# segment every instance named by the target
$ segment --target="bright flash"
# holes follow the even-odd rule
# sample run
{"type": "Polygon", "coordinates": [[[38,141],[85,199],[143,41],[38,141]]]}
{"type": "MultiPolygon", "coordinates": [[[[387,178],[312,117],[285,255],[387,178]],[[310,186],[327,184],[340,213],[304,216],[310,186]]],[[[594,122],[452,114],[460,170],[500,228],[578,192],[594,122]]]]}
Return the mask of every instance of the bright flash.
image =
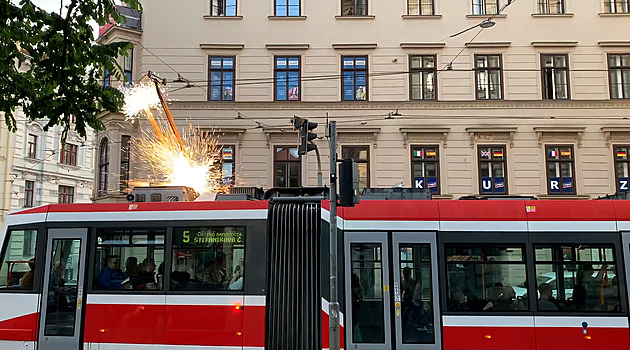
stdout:
{"type": "Polygon", "coordinates": [[[130,87],[126,87],[120,88],[124,95],[125,103],[123,107],[122,112],[127,116],[127,120],[131,120],[133,122],[139,114],[146,110],[160,106],[160,100],[154,84],[150,82],[136,84],[130,87]]]}

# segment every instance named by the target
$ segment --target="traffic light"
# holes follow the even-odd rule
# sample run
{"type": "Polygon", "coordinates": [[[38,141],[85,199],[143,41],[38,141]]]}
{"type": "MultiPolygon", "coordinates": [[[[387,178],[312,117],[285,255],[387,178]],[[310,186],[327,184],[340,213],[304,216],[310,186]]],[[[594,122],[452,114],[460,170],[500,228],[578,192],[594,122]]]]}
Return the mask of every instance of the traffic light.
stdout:
{"type": "Polygon", "coordinates": [[[359,203],[360,179],[359,180],[358,164],[352,159],[343,159],[339,166],[339,206],[346,207],[353,207],[359,203]]]}
{"type": "Polygon", "coordinates": [[[315,150],[317,147],[312,141],[317,138],[317,134],[309,131],[317,128],[318,124],[313,122],[309,122],[307,119],[294,116],[293,122],[294,130],[300,130],[300,141],[299,154],[304,155],[309,152],[315,150]]]}

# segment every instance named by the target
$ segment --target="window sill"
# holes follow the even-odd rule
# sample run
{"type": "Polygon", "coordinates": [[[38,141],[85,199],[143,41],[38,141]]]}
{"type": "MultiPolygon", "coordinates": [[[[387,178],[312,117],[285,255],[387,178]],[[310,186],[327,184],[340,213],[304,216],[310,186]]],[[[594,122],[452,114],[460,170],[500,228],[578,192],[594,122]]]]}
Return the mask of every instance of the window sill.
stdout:
{"type": "Polygon", "coordinates": [[[268,16],[268,19],[271,20],[306,20],[307,18],[307,16],[268,16]]]}
{"type": "Polygon", "coordinates": [[[402,15],[402,18],[405,19],[441,19],[442,17],[442,15],[402,15]]]}
{"type": "Polygon", "coordinates": [[[572,13],[563,13],[553,14],[539,13],[535,13],[537,14],[532,14],[532,17],[572,17],[575,15],[572,13]]]}
{"type": "Polygon", "coordinates": [[[218,16],[204,15],[203,17],[204,19],[215,20],[238,20],[243,19],[243,16],[218,16]]]}
{"type": "Polygon", "coordinates": [[[373,15],[355,16],[356,15],[349,16],[351,15],[338,15],[334,17],[339,20],[339,19],[358,20],[375,19],[375,16],[373,15]]]}
{"type": "Polygon", "coordinates": [[[541,194],[537,196],[540,199],[582,199],[584,200],[591,199],[591,197],[587,195],[581,195],[561,194],[554,195],[548,194],[541,194]]]}
{"type": "Polygon", "coordinates": [[[431,196],[433,197],[431,198],[436,199],[453,199],[453,196],[449,194],[436,194],[431,196]]]}
{"type": "Polygon", "coordinates": [[[478,18],[487,19],[491,17],[494,18],[505,18],[508,16],[505,14],[486,14],[476,15],[470,14],[465,16],[468,18],[478,18]]]}
{"type": "Polygon", "coordinates": [[[601,17],[628,17],[630,16],[630,12],[626,13],[599,13],[598,15],[601,17]]]}

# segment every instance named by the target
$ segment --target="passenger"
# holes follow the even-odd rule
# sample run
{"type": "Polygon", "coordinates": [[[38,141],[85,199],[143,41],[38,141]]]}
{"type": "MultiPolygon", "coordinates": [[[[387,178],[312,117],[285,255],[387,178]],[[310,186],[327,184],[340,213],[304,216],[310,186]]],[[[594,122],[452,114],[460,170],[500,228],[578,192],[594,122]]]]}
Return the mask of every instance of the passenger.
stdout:
{"type": "Polygon", "coordinates": [[[178,256],[177,260],[177,264],[174,270],[171,275],[171,288],[176,289],[185,289],[188,284],[191,280],[191,277],[194,276],[194,271],[188,266],[186,256],[178,256]]]}
{"type": "Polygon", "coordinates": [[[34,263],[34,259],[30,259],[28,263],[30,270],[21,278],[20,282],[20,286],[21,288],[26,290],[30,290],[33,288],[34,270],[35,266],[34,263]]]}
{"type": "Polygon", "coordinates": [[[462,288],[455,288],[451,293],[449,300],[449,304],[448,309],[450,311],[463,311],[467,309],[466,300],[466,299],[465,295],[461,289],[462,288]]]}
{"type": "Polygon", "coordinates": [[[506,311],[519,310],[525,310],[524,306],[518,299],[514,290],[511,286],[507,286],[503,288],[501,297],[494,304],[494,310],[506,311]]]}
{"type": "Polygon", "coordinates": [[[156,267],[154,259],[150,258],[145,258],[142,263],[138,265],[138,273],[136,289],[157,290],[157,283],[155,271],[156,267]]]}
{"type": "Polygon", "coordinates": [[[620,298],[618,284],[618,279],[616,275],[611,281],[611,285],[605,288],[603,292],[604,297],[606,305],[606,311],[620,311],[620,298]]]}
{"type": "Polygon", "coordinates": [[[106,262],[106,266],[101,270],[97,279],[97,287],[100,289],[106,289],[110,290],[117,289],[122,289],[126,286],[123,283],[123,274],[120,268],[120,260],[118,255],[112,255],[107,258],[106,262]]]}
{"type": "Polygon", "coordinates": [[[225,258],[222,256],[217,256],[217,258],[210,264],[209,269],[209,279],[211,283],[224,283],[227,279],[227,274],[225,264],[225,258]]]}
{"type": "Polygon", "coordinates": [[[497,282],[489,289],[488,294],[488,300],[489,300],[482,310],[485,311],[492,310],[496,310],[495,305],[497,302],[501,297],[503,293],[503,288],[504,288],[502,284],[497,282]]]}
{"type": "Polygon", "coordinates": [[[593,277],[594,271],[591,264],[580,265],[578,269],[576,277],[576,281],[581,281],[581,285],[584,289],[584,294],[585,298],[584,303],[584,307],[588,310],[599,310],[603,309],[603,303],[600,296],[603,287],[602,283],[607,269],[607,264],[602,264],[597,274],[593,277]]]}
{"type": "Polygon", "coordinates": [[[65,281],[62,276],[63,272],[65,268],[59,261],[54,263],[51,273],[51,277],[50,284],[49,288],[53,288],[62,287],[65,285],[65,281]]]}
{"type": "Polygon", "coordinates": [[[551,285],[547,283],[541,283],[538,288],[540,296],[538,300],[538,309],[541,311],[558,311],[559,309],[557,305],[553,301],[553,290],[551,285]]]}
{"type": "Polygon", "coordinates": [[[136,277],[137,275],[137,271],[138,259],[135,257],[129,257],[126,259],[125,266],[124,276],[125,278],[136,277]]]}
{"type": "Polygon", "coordinates": [[[229,284],[228,290],[243,290],[244,269],[245,268],[240,265],[235,268],[235,270],[234,275],[229,284]]]}
{"type": "Polygon", "coordinates": [[[359,312],[363,299],[363,287],[361,283],[360,279],[358,275],[352,272],[351,279],[352,301],[352,314],[353,338],[355,342],[362,342],[362,337],[359,322],[359,312]]]}

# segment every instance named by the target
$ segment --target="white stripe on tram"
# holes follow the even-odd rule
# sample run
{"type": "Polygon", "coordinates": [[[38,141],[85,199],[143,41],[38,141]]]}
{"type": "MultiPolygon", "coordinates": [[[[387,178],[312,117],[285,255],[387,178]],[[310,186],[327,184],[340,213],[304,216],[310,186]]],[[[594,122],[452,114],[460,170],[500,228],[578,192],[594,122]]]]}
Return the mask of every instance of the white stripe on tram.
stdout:
{"type": "Polygon", "coordinates": [[[589,328],[593,327],[598,328],[628,328],[629,325],[627,316],[612,317],[608,316],[602,317],[585,316],[587,317],[577,316],[535,316],[535,323],[536,327],[569,327],[573,328],[578,327],[582,328],[582,323],[586,322],[589,328]]]}
{"type": "Polygon", "coordinates": [[[69,222],[86,221],[90,222],[99,221],[134,221],[157,220],[234,220],[267,219],[267,209],[249,209],[247,210],[205,210],[157,211],[135,211],[113,212],[57,212],[49,213],[47,222],[69,222]]]}
{"type": "Polygon", "coordinates": [[[205,345],[201,346],[193,345],[176,345],[154,344],[136,344],[114,343],[86,343],[84,347],[85,350],[137,350],[152,350],[156,349],[173,350],[264,350],[264,347],[252,347],[230,346],[209,346],[205,345]]]}
{"type": "Polygon", "coordinates": [[[487,316],[442,316],[443,326],[447,327],[451,326],[464,327],[534,327],[534,316],[504,316],[491,315],[487,316]]]}
{"type": "Polygon", "coordinates": [[[528,227],[530,232],[551,232],[555,231],[562,232],[613,232],[617,231],[617,221],[528,221],[528,227]]]}
{"type": "Polygon", "coordinates": [[[248,306],[265,306],[265,296],[224,295],[138,295],[116,294],[89,294],[87,298],[87,304],[118,305],[195,305],[199,306],[204,305],[231,306],[239,305],[248,306]]]}

